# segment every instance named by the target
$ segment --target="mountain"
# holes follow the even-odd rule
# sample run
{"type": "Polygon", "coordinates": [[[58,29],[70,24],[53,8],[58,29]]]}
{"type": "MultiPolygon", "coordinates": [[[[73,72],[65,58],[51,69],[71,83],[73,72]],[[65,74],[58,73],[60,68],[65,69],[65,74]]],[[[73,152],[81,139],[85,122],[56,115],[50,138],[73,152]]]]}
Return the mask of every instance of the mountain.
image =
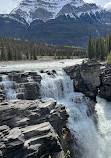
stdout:
{"type": "Polygon", "coordinates": [[[19,38],[25,38],[31,40],[36,40],[36,41],[48,43],[58,45],[72,45],[86,47],[88,41],[89,35],[96,37],[100,35],[104,35],[105,30],[109,32],[111,25],[111,12],[104,9],[100,7],[95,4],[90,4],[86,3],[82,0],[23,0],[18,7],[13,10],[9,15],[1,15],[0,18],[0,35],[4,36],[8,36],[19,38]]]}
{"type": "Polygon", "coordinates": [[[13,15],[1,14],[0,17],[0,36],[13,37],[19,38],[23,38],[28,26],[28,25],[25,20],[17,15],[13,15]]]}
{"type": "Polygon", "coordinates": [[[63,14],[63,12],[67,9],[66,13],[68,12],[69,14],[72,13],[73,8],[76,7],[80,7],[84,5],[84,2],[81,0],[23,0],[18,7],[14,9],[11,13],[12,14],[17,14],[24,18],[25,18],[28,23],[32,22],[35,19],[40,19],[44,21],[46,21],[50,19],[54,19],[58,16],[62,14],[63,14]]]}
{"type": "Polygon", "coordinates": [[[90,16],[96,16],[96,19],[100,20],[100,17],[102,21],[106,21],[107,18],[107,22],[111,22],[111,13],[98,6],[95,4],[90,4],[86,3],[82,0],[23,0],[18,7],[14,9],[11,13],[12,14],[16,14],[23,18],[30,24],[33,20],[38,19],[45,21],[52,19],[54,19],[61,15],[65,15],[67,16],[69,15],[70,17],[76,19],[74,18],[84,17],[82,16],[86,17],[87,13],[90,16]],[[107,17],[106,19],[106,15],[107,13],[107,17]],[[109,16],[110,14],[110,18],[109,16]]]}

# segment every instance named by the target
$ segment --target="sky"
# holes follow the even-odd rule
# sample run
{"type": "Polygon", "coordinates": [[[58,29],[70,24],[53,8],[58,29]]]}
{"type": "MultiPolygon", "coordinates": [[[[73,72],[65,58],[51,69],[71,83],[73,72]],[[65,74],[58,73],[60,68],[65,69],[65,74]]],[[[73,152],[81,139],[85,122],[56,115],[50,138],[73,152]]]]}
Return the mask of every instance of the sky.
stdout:
{"type": "Polygon", "coordinates": [[[13,9],[17,7],[22,0],[0,0],[0,13],[10,13],[13,9]]]}
{"type": "Polygon", "coordinates": [[[85,2],[90,3],[96,3],[97,5],[104,6],[106,8],[110,9],[111,7],[111,0],[84,0],[85,2]]]}
{"type": "MultiPolygon", "coordinates": [[[[0,0],[0,12],[1,14],[4,13],[2,14],[6,13],[10,13],[13,9],[17,7],[22,0],[0,0]]],[[[98,5],[105,6],[107,8],[111,8],[111,0],[84,0],[85,2],[90,3],[96,3],[98,5]]]]}

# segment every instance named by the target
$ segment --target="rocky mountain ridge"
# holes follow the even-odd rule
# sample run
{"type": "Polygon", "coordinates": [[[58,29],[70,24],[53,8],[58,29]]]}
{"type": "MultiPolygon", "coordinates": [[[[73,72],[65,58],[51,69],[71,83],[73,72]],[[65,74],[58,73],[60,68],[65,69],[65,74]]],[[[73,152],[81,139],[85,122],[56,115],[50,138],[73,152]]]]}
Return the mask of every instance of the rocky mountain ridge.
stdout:
{"type": "Polygon", "coordinates": [[[95,4],[90,4],[86,3],[82,0],[72,0],[52,1],[46,0],[48,1],[42,0],[43,1],[35,0],[29,0],[31,1],[24,0],[22,3],[9,14],[5,15],[0,15],[0,35],[2,36],[18,38],[23,38],[36,41],[38,42],[42,42],[50,44],[59,45],[80,46],[86,48],[87,46],[89,35],[91,35],[95,37],[104,35],[105,29],[108,33],[109,32],[111,25],[111,12],[103,8],[99,7],[95,4]]]}

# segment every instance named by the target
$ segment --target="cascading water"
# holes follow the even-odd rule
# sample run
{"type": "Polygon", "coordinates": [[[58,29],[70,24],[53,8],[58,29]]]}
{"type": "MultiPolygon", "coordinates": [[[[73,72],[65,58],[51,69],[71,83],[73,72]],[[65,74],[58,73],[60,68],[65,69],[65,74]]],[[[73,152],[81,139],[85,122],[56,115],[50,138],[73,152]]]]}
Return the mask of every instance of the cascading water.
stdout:
{"type": "MultiPolygon", "coordinates": [[[[6,75],[1,75],[2,79],[2,83],[1,81],[0,83],[3,87],[3,90],[5,94],[7,102],[8,101],[17,101],[21,98],[18,97],[21,96],[23,100],[24,98],[25,100],[25,88],[24,84],[19,84],[14,81],[10,80],[8,76],[6,75]]],[[[27,79],[30,83],[32,80],[31,77],[27,79]]]]}
{"type": "MultiPolygon", "coordinates": [[[[41,74],[42,78],[40,89],[41,95],[43,99],[50,99],[52,98],[56,100],[56,101],[65,105],[68,113],[69,115],[68,125],[72,133],[76,133],[76,137],[80,146],[82,154],[81,158],[107,158],[103,156],[102,157],[102,153],[101,142],[100,137],[94,124],[91,118],[87,116],[87,105],[89,100],[82,94],[80,93],[75,93],[73,87],[73,82],[70,78],[65,72],[61,71],[60,71],[56,74],[52,75],[48,75],[45,73],[41,74]]],[[[76,158],[76,154],[75,157],[76,158]]]]}
{"type": "Polygon", "coordinates": [[[6,100],[11,101],[17,100],[16,93],[14,89],[12,88],[14,83],[13,81],[10,81],[9,77],[6,75],[2,75],[2,80],[1,85],[3,85],[5,94],[6,96],[6,100]]]}

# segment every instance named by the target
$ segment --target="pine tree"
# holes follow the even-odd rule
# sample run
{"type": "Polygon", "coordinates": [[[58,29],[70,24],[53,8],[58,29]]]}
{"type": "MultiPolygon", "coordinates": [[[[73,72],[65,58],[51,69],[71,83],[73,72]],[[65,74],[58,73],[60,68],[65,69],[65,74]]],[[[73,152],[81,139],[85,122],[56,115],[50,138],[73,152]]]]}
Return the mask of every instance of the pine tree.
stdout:
{"type": "Polygon", "coordinates": [[[105,49],[104,44],[104,39],[102,38],[100,38],[100,45],[101,49],[100,54],[100,60],[102,60],[103,62],[104,58],[105,49]]]}
{"type": "Polygon", "coordinates": [[[1,61],[6,61],[7,60],[7,56],[5,46],[3,40],[1,38],[1,61]]]}
{"type": "Polygon", "coordinates": [[[11,46],[10,42],[8,40],[7,45],[7,57],[9,61],[13,60],[13,48],[11,46]]]}
{"type": "Polygon", "coordinates": [[[89,59],[92,59],[93,58],[93,54],[94,52],[93,53],[94,49],[92,41],[92,38],[90,34],[88,45],[88,55],[89,59]]]}
{"type": "Polygon", "coordinates": [[[109,37],[109,54],[111,51],[111,32],[110,30],[109,37]]]}
{"type": "Polygon", "coordinates": [[[34,45],[33,48],[33,60],[37,60],[37,54],[36,45],[34,45]]]}

